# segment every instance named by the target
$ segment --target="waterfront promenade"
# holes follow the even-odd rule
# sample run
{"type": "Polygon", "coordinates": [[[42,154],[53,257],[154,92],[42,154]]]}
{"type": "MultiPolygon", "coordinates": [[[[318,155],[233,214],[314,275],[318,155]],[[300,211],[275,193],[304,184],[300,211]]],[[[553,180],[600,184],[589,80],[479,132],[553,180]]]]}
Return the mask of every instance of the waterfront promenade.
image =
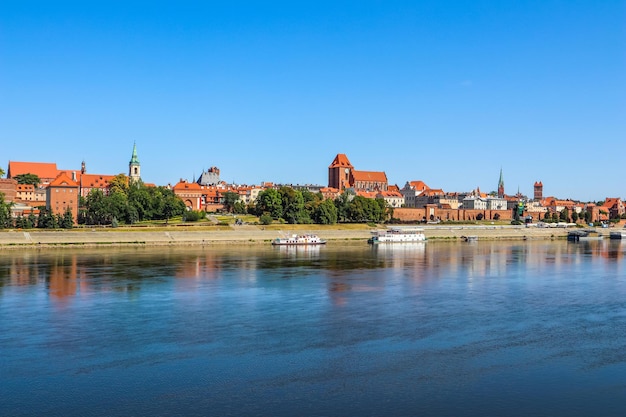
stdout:
{"type": "MultiPolygon", "coordinates": [[[[159,228],[154,230],[126,228],[106,229],[41,230],[37,229],[0,231],[0,246],[5,248],[16,247],[67,246],[128,245],[198,245],[221,244],[258,244],[269,243],[272,239],[288,233],[309,233],[316,234],[330,242],[367,240],[375,228],[343,229],[339,227],[311,225],[305,230],[301,225],[296,229],[290,229],[291,225],[284,225],[280,230],[275,227],[267,228],[260,226],[247,225],[219,228],[192,228],[181,230],[181,227],[159,228]]],[[[423,230],[429,240],[459,240],[466,236],[477,236],[479,240],[528,240],[565,239],[569,229],[559,228],[529,228],[522,226],[490,226],[456,225],[452,226],[436,225],[426,225],[423,230]]],[[[602,234],[602,229],[597,230],[602,234]]]]}

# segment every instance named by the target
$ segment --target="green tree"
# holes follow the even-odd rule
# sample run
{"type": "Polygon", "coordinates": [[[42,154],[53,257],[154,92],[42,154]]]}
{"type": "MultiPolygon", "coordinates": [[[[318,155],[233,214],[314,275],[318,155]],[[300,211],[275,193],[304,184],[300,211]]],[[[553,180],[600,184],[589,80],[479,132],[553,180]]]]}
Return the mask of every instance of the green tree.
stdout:
{"type": "Polygon", "coordinates": [[[69,229],[73,228],[74,224],[73,214],[70,208],[68,207],[64,214],[60,223],[60,227],[61,227],[65,229],[69,229]]]}
{"type": "Polygon", "coordinates": [[[354,194],[346,191],[339,196],[333,201],[337,209],[338,222],[346,222],[350,221],[348,212],[350,205],[351,200],[354,198],[354,194]]]}
{"type": "MultiPolygon", "coordinates": [[[[150,193],[145,185],[140,181],[131,183],[128,192],[129,214],[130,220],[134,219],[134,213],[136,213],[136,221],[142,221],[153,217],[152,206],[151,202],[152,198],[150,193]]],[[[131,221],[132,224],[134,221],[131,221]]]]}
{"type": "Polygon", "coordinates": [[[348,210],[348,217],[349,221],[354,222],[367,222],[369,219],[369,210],[370,212],[369,202],[367,198],[361,196],[357,196],[349,203],[348,210]]]}
{"type": "Polygon", "coordinates": [[[36,187],[40,184],[41,180],[40,179],[36,174],[26,173],[24,174],[20,174],[13,177],[19,184],[30,184],[36,187]]]}
{"type": "Polygon", "coordinates": [[[40,206],[39,209],[39,213],[37,225],[37,228],[48,229],[53,229],[57,227],[57,220],[50,210],[44,206],[40,206]]]}
{"type": "Polygon", "coordinates": [[[378,198],[374,200],[375,205],[373,209],[373,218],[372,220],[378,223],[382,223],[386,221],[391,218],[392,212],[392,208],[389,207],[387,201],[382,198],[378,198]]]}
{"type": "Polygon", "coordinates": [[[239,199],[239,195],[235,192],[227,191],[227,192],[223,194],[224,203],[223,201],[224,208],[228,213],[232,213],[234,211],[234,207],[236,203],[239,199]]]}
{"type": "Polygon", "coordinates": [[[290,224],[305,223],[308,217],[304,209],[304,200],[301,192],[289,187],[282,187],[279,191],[282,203],[283,211],[282,217],[290,224]]]}
{"type": "Polygon", "coordinates": [[[127,218],[128,210],[128,198],[126,194],[120,191],[116,191],[105,197],[104,201],[106,205],[106,209],[111,219],[114,218],[118,220],[124,220],[127,218]]]}
{"type": "Polygon", "coordinates": [[[4,194],[0,192],[0,228],[4,229],[5,228],[10,227],[11,220],[11,209],[12,203],[6,203],[4,194]]]}
{"type": "Polygon", "coordinates": [[[122,193],[127,195],[129,191],[129,180],[127,176],[121,173],[112,178],[109,182],[108,187],[109,195],[116,193],[122,193]]]}
{"type": "Polygon", "coordinates": [[[260,192],[257,198],[256,207],[256,213],[260,216],[267,213],[274,219],[278,219],[282,218],[283,213],[281,196],[277,190],[273,189],[267,189],[267,190],[260,192]]]}
{"type": "Polygon", "coordinates": [[[569,211],[567,208],[563,208],[559,214],[559,220],[564,222],[568,222],[569,220],[569,211]]]}
{"type": "Polygon", "coordinates": [[[233,213],[238,214],[246,214],[248,209],[248,208],[244,202],[242,201],[236,201],[233,207],[233,213]]]}
{"type": "Polygon", "coordinates": [[[27,222],[26,218],[21,215],[19,215],[15,220],[15,228],[21,229],[25,229],[26,227],[26,222],[27,222]]]}
{"type": "Polygon", "coordinates": [[[314,217],[316,223],[321,224],[333,224],[337,223],[338,217],[337,208],[332,200],[328,199],[318,204],[315,210],[314,217]]]}
{"type": "Polygon", "coordinates": [[[25,224],[25,228],[30,229],[36,226],[37,218],[31,210],[31,212],[27,218],[27,220],[25,224]]]}
{"type": "Polygon", "coordinates": [[[177,197],[173,193],[165,195],[164,200],[162,215],[165,219],[168,225],[169,219],[177,215],[181,215],[185,212],[185,207],[184,202],[177,197]]]}
{"type": "Polygon", "coordinates": [[[573,211],[571,216],[572,220],[572,222],[576,223],[578,221],[579,217],[577,212],[575,211],[573,211]]]}
{"type": "Polygon", "coordinates": [[[106,197],[102,191],[98,189],[92,189],[87,196],[85,200],[85,224],[101,225],[110,224],[112,218],[106,197]]]}
{"type": "Polygon", "coordinates": [[[4,169],[0,167],[0,178],[4,176],[5,175],[5,171],[4,169]]]}

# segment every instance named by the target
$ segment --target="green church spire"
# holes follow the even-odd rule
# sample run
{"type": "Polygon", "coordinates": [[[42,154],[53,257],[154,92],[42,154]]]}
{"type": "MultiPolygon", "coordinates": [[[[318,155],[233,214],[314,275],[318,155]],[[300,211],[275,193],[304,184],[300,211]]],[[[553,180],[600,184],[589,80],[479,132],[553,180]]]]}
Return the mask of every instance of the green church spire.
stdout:
{"type": "Polygon", "coordinates": [[[137,153],[136,143],[134,143],[132,155],[130,162],[130,164],[139,164],[137,153]]]}

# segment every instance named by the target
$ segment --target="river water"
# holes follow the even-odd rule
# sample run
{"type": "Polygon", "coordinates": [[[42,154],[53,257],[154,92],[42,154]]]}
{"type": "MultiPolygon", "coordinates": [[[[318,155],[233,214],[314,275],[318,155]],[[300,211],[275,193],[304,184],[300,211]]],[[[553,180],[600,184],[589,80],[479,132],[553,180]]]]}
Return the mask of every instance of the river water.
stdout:
{"type": "Polygon", "coordinates": [[[363,243],[329,244],[324,247],[280,248],[255,245],[194,248],[67,249],[40,251],[5,250],[0,253],[0,416],[559,416],[617,416],[626,414],[626,243],[608,240],[574,243],[551,241],[453,243],[433,241],[421,244],[371,247],[363,243]]]}

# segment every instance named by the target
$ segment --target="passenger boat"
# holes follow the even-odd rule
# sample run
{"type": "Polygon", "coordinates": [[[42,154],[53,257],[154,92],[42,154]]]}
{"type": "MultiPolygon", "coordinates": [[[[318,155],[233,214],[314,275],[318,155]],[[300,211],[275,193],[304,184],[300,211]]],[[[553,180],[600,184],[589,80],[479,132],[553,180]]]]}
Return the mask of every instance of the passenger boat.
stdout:
{"type": "Polygon", "coordinates": [[[293,234],[289,236],[282,238],[277,238],[272,241],[272,245],[317,245],[326,244],[326,241],[321,239],[316,235],[310,234],[296,235],[298,234],[293,234]]]}
{"type": "Polygon", "coordinates": [[[377,230],[372,232],[372,236],[367,242],[373,244],[388,243],[397,243],[418,242],[422,242],[427,240],[422,228],[393,226],[383,230],[377,230]]]}

